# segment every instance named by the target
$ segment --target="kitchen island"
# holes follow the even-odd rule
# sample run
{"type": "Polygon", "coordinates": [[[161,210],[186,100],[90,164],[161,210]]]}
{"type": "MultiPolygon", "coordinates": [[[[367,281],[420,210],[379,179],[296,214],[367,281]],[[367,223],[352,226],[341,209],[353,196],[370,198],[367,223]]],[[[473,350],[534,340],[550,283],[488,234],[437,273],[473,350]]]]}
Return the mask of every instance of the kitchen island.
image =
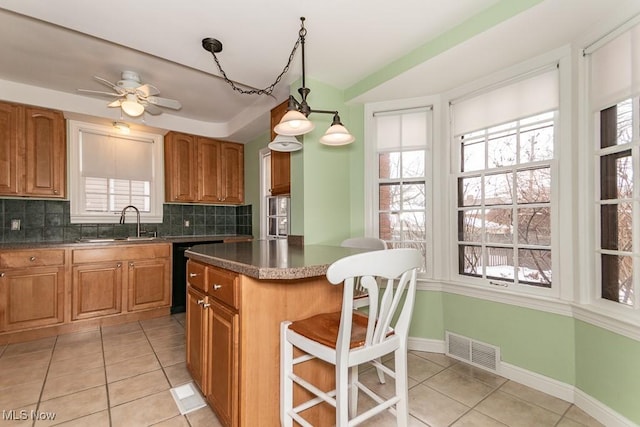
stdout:
{"type": "MultiPolygon", "coordinates": [[[[342,287],[329,284],[325,275],[330,264],[338,259],[364,251],[359,249],[317,245],[295,246],[283,241],[270,240],[194,246],[184,254],[189,258],[187,269],[187,365],[192,376],[223,424],[233,426],[280,426],[279,408],[280,386],[280,322],[284,320],[298,320],[323,312],[338,311],[341,305],[342,287]]],[[[329,388],[333,386],[333,369],[318,361],[315,366],[302,366],[301,374],[329,388]]],[[[307,417],[313,425],[334,424],[333,409],[324,404],[307,417]]]]}

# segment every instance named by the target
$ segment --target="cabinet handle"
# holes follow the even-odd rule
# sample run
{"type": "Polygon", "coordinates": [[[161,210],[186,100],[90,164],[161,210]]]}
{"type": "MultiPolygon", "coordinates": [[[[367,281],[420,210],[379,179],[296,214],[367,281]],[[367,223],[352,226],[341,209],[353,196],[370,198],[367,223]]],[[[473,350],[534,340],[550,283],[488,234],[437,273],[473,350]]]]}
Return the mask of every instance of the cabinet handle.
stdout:
{"type": "Polygon", "coordinates": [[[223,287],[222,286],[222,285],[217,284],[213,284],[213,290],[218,290],[223,287]]]}
{"type": "Polygon", "coordinates": [[[194,277],[198,276],[198,274],[196,273],[189,273],[189,277],[193,278],[194,277]]]}
{"type": "Polygon", "coordinates": [[[135,266],[133,262],[130,262],[129,264],[129,268],[134,268],[135,266]]]}
{"type": "Polygon", "coordinates": [[[36,257],[34,256],[32,256],[28,259],[32,262],[34,262],[36,259],[36,257]]]}
{"type": "Polygon", "coordinates": [[[120,268],[122,264],[121,263],[117,263],[116,266],[118,268],[120,268]]]}
{"type": "Polygon", "coordinates": [[[197,304],[200,305],[204,304],[204,300],[203,299],[199,299],[198,301],[197,299],[197,304]]]}
{"type": "Polygon", "coordinates": [[[57,195],[58,194],[58,190],[56,188],[55,190],[54,188],[53,193],[57,195]]]}
{"type": "Polygon", "coordinates": [[[206,308],[210,307],[211,304],[210,303],[206,303],[202,305],[204,307],[202,308],[206,308]]]}
{"type": "Polygon", "coordinates": [[[1,273],[0,274],[0,278],[1,278],[5,277],[5,273],[3,272],[1,273]]]}

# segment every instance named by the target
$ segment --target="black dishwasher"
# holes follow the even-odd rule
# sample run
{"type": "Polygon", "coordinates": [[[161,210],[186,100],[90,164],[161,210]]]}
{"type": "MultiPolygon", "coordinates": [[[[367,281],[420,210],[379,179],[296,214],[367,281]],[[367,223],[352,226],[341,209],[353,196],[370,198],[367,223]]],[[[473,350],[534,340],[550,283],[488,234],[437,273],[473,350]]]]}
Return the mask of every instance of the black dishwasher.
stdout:
{"type": "Polygon", "coordinates": [[[186,311],[186,265],[187,259],[185,256],[185,251],[195,245],[217,243],[222,243],[222,240],[208,240],[204,241],[181,242],[173,244],[173,276],[171,313],[178,313],[186,311]]]}

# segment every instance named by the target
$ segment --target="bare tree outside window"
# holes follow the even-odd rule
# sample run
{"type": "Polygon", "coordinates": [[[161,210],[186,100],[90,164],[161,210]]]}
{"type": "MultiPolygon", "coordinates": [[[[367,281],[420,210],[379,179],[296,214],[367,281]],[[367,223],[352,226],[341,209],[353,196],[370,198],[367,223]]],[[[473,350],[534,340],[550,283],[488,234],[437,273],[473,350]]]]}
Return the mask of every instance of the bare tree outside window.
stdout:
{"type": "Polygon", "coordinates": [[[459,137],[461,157],[460,172],[458,179],[458,218],[459,274],[501,280],[534,286],[550,288],[552,283],[551,244],[551,161],[553,157],[554,128],[555,112],[549,112],[470,133],[459,137]]]}

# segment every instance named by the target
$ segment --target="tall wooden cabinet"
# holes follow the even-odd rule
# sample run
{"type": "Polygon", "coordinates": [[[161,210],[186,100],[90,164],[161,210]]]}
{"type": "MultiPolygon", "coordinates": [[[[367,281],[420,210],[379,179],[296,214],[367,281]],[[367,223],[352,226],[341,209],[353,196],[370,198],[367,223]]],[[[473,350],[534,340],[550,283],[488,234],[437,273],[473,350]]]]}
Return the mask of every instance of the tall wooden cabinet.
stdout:
{"type": "Polygon", "coordinates": [[[169,132],[165,137],[165,186],[166,200],[170,202],[179,202],[225,204],[242,204],[244,200],[244,146],[240,144],[174,132],[169,132]]]}
{"type": "Polygon", "coordinates": [[[224,426],[237,426],[239,413],[239,390],[238,386],[239,370],[239,275],[189,260],[187,266],[187,276],[188,280],[187,293],[188,297],[186,318],[187,322],[187,368],[210,404],[224,426]]]}
{"type": "MultiPolygon", "coordinates": [[[[271,195],[275,195],[290,194],[290,152],[280,152],[271,150],[271,195]]],[[[277,136],[273,130],[287,111],[288,104],[288,100],[275,107],[271,111],[271,141],[277,136]]]]}
{"type": "Polygon", "coordinates": [[[66,139],[64,118],[62,112],[36,107],[0,102],[0,195],[64,198],[66,194],[66,139]]]}

